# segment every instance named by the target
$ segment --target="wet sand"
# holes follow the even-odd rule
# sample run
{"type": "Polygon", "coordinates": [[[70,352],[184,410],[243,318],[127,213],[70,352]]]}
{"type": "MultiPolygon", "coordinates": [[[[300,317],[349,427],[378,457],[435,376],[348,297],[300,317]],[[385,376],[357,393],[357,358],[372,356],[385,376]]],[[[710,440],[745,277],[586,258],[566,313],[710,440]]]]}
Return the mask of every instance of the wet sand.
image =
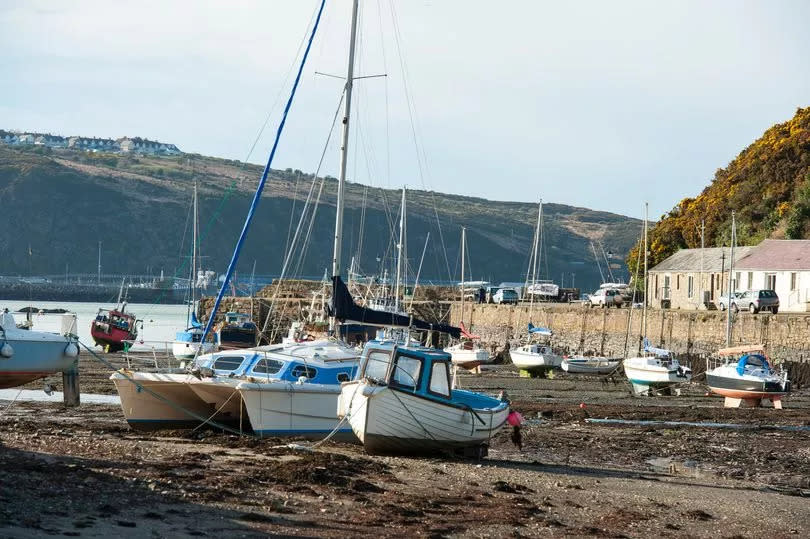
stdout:
{"type": "MultiPolygon", "coordinates": [[[[73,410],[54,403],[0,402],[0,537],[37,537],[45,535],[158,537],[225,536],[261,537],[270,534],[329,537],[371,534],[386,536],[563,536],[644,537],[652,536],[775,537],[810,537],[810,432],[769,429],[773,425],[810,426],[810,391],[797,391],[785,401],[785,409],[722,409],[722,399],[705,396],[705,389],[694,383],[681,397],[633,398],[625,381],[560,375],[553,380],[521,378],[508,367],[479,376],[462,376],[460,386],[494,393],[505,388],[526,419],[523,451],[514,447],[506,430],[492,440],[489,457],[481,461],[366,456],[359,446],[330,442],[313,448],[305,441],[297,449],[285,446],[291,440],[239,438],[209,431],[141,433],[129,430],[118,407],[90,403],[73,410]],[[735,423],[761,427],[741,430],[694,427],[594,424],[587,418],[606,418],[735,423]]],[[[113,393],[106,368],[91,368],[82,363],[82,391],[113,393]]]]}

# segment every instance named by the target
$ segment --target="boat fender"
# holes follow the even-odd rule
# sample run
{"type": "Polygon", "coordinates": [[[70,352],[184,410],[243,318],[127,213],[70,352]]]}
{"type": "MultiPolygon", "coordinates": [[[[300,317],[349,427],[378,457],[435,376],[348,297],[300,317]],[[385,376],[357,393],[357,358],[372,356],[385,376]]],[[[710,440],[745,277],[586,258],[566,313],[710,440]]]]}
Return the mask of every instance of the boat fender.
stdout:
{"type": "Polygon", "coordinates": [[[64,355],[67,357],[74,358],[78,357],[79,353],[79,349],[77,345],[71,342],[65,347],[64,351],[64,355]]]}
{"type": "Polygon", "coordinates": [[[13,347],[5,341],[0,348],[0,357],[7,359],[12,357],[14,353],[13,347]]]}
{"type": "Polygon", "coordinates": [[[299,377],[296,383],[299,385],[303,385],[308,379],[307,377],[302,375],[302,376],[299,377]]]}

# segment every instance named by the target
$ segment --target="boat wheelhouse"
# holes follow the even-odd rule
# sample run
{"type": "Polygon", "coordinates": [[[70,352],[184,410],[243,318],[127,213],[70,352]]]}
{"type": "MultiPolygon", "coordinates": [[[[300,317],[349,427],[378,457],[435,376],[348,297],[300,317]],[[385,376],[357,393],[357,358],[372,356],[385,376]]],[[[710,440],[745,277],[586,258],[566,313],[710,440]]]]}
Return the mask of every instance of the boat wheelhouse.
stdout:
{"type": "Polygon", "coordinates": [[[96,345],[102,346],[105,352],[115,352],[123,350],[128,342],[136,340],[138,335],[137,326],[138,321],[133,314],[125,312],[126,301],[115,309],[99,309],[96,317],[91,323],[90,333],[96,345]]]}
{"type": "Polygon", "coordinates": [[[425,454],[434,455],[438,452],[457,453],[480,457],[486,455],[490,439],[503,427],[509,413],[509,406],[507,402],[478,393],[451,388],[451,356],[444,351],[425,347],[400,345],[393,341],[374,341],[365,345],[357,378],[342,385],[337,415],[347,420],[369,454],[425,454]]]}
{"type": "Polygon", "coordinates": [[[217,332],[217,339],[221,348],[225,349],[244,348],[254,347],[257,343],[258,329],[256,325],[249,314],[237,312],[227,312],[221,326],[217,332]]]}

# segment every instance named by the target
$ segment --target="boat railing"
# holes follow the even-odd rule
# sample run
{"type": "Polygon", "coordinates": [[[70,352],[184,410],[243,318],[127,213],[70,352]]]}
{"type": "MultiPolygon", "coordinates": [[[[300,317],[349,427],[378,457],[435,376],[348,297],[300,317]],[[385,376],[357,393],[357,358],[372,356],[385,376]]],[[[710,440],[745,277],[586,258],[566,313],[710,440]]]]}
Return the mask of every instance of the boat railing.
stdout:
{"type": "Polygon", "coordinates": [[[127,345],[124,350],[123,355],[129,369],[133,360],[144,363],[150,363],[154,365],[154,368],[159,369],[164,365],[168,368],[173,368],[182,366],[184,362],[176,359],[173,355],[171,349],[172,341],[150,340],[128,340],[122,341],[127,345]]]}

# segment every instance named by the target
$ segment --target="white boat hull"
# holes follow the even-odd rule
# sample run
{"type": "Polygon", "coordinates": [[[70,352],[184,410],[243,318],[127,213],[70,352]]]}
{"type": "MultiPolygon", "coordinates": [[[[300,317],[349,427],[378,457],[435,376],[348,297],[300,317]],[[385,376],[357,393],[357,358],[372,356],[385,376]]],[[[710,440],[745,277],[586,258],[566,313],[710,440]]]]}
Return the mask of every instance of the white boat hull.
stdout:
{"type": "Polygon", "coordinates": [[[246,424],[248,419],[243,413],[241,396],[236,388],[241,380],[221,377],[197,379],[191,376],[187,382],[191,390],[203,401],[212,405],[219,417],[230,420],[234,420],[241,417],[246,424]]]}
{"type": "MultiPolygon", "coordinates": [[[[261,383],[241,382],[237,387],[242,399],[254,433],[260,436],[297,436],[320,439],[329,434],[338,426],[339,421],[336,411],[341,386],[330,384],[293,383],[285,381],[271,381],[261,383]]],[[[339,439],[356,440],[352,434],[352,428],[344,423],[336,433],[339,439]]]]}
{"type": "Polygon", "coordinates": [[[505,403],[493,409],[476,410],[474,414],[468,409],[443,403],[384,386],[372,385],[364,381],[343,383],[338,413],[347,417],[353,431],[363,444],[366,451],[371,454],[421,454],[481,447],[504,426],[510,409],[505,403]]]}
{"type": "Polygon", "coordinates": [[[548,370],[561,367],[562,359],[560,356],[549,351],[545,351],[540,353],[527,351],[519,349],[510,350],[510,355],[512,362],[518,369],[531,371],[534,370],[548,370]]]}
{"type": "Polygon", "coordinates": [[[143,430],[166,428],[193,428],[201,423],[200,417],[207,419],[214,414],[215,408],[211,404],[201,400],[191,388],[189,382],[191,375],[183,373],[146,373],[127,371],[118,371],[111,376],[120,397],[125,418],[131,427],[143,430]]]}
{"type": "Polygon", "coordinates": [[[672,387],[681,383],[688,382],[691,378],[691,371],[682,369],[678,364],[670,365],[665,362],[659,361],[653,357],[637,357],[627,359],[623,362],[625,373],[633,388],[634,393],[638,395],[648,394],[652,391],[672,387]]]}
{"type": "Polygon", "coordinates": [[[483,364],[491,363],[491,358],[488,352],[484,348],[466,349],[451,347],[444,350],[451,355],[451,360],[452,364],[463,368],[472,369],[483,364]]]}
{"type": "Polygon", "coordinates": [[[616,370],[620,362],[619,360],[612,360],[605,358],[581,357],[563,359],[561,363],[561,369],[569,373],[588,374],[608,374],[616,370]]]}
{"type": "Polygon", "coordinates": [[[72,368],[78,357],[78,346],[75,339],[43,332],[21,330],[16,332],[9,331],[6,339],[0,343],[0,347],[8,345],[7,351],[11,352],[11,357],[0,356],[0,389],[19,386],[57,372],[63,372],[72,368]],[[74,355],[65,354],[68,347],[73,347],[74,355]]]}
{"type": "Polygon", "coordinates": [[[215,343],[207,342],[202,346],[202,350],[198,351],[201,347],[199,342],[194,342],[174,341],[172,345],[172,353],[175,358],[180,359],[190,359],[196,356],[209,353],[215,351],[215,343]]]}

